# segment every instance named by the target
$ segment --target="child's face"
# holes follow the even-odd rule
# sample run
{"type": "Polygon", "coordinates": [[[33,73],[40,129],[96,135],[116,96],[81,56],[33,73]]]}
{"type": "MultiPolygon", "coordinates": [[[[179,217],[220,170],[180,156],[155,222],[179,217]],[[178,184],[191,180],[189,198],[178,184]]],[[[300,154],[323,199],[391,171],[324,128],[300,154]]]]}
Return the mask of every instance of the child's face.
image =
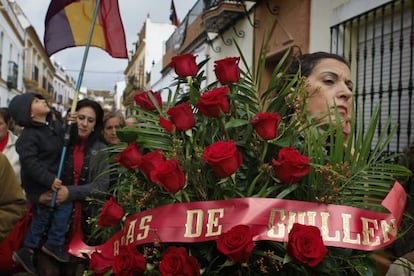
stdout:
{"type": "Polygon", "coordinates": [[[47,115],[50,111],[50,108],[47,103],[45,99],[40,99],[36,97],[34,97],[31,106],[31,116],[32,120],[41,122],[45,120],[47,115]]]}
{"type": "Polygon", "coordinates": [[[90,107],[81,107],[77,112],[77,119],[78,133],[79,137],[84,138],[88,138],[93,131],[96,124],[96,115],[94,110],[90,107]]]}

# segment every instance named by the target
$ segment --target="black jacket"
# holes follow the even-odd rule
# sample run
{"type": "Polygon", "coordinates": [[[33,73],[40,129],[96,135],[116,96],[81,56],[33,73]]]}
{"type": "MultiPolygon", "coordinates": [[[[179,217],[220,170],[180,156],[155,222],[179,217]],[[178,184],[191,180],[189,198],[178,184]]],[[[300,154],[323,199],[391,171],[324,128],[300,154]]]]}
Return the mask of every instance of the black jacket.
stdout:
{"type": "MultiPolygon", "coordinates": [[[[74,158],[73,153],[73,145],[70,145],[66,155],[62,177],[63,182],[67,183],[69,192],[68,200],[73,201],[80,201],[82,205],[82,218],[81,223],[83,232],[86,238],[91,234],[91,226],[88,222],[88,218],[92,218],[98,216],[99,205],[96,201],[87,199],[100,199],[100,201],[104,201],[108,196],[107,191],[109,187],[109,178],[108,157],[104,149],[106,145],[100,141],[96,141],[86,148],[78,186],[73,185],[74,179],[73,180],[74,174],[73,162],[74,158]]],[[[92,240],[88,240],[88,243],[95,242],[92,240]]]]}
{"type": "MultiPolygon", "coordinates": [[[[404,233],[401,238],[398,239],[394,242],[393,247],[394,253],[396,257],[400,257],[414,250],[414,220],[413,222],[414,214],[414,176],[411,176],[407,181],[405,187],[406,192],[408,196],[405,211],[407,215],[403,217],[403,220],[401,226],[400,233],[404,233]]],[[[414,140],[410,145],[405,151],[402,157],[399,161],[400,165],[407,166],[414,174],[414,140]]]]}
{"type": "Polygon", "coordinates": [[[24,128],[16,143],[16,150],[19,155],[21,166],[21,178],[22,184],[28,198],[32,202],[37,203],[40,195],[44,192],[50,190],[52,184],[57,175],[61,154],[62,154],[64,130],[60,122],[50,120],[46,123],[39,123],[31,121],[31,104],[34,97],[43,98],[40,94],[26,93],[13,98],[9,105],[9,109],[15,122],[24,128]]]}

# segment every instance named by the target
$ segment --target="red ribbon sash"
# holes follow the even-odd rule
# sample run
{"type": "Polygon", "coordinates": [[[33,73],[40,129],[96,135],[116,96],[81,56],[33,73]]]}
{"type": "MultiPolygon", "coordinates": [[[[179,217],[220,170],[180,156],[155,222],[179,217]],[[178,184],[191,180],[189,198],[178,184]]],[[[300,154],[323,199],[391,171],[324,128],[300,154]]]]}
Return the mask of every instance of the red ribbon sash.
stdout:
{"type": "Polygon", "coordinates": [[[131,244],[138,245],[155,242],[160,243],[175,242],[192,243],[216,240],[220,234],[239,224],[249,225],[253,232],[255,241],[266,240],[281,242],[286,242],[290,229],[295,222],[307,225],[314,225],[320,228],[325,245],[330,246],[367,250],[374,250],[382,248],[390,244],[395,240],[405,207],[406,195],[403,187],[397,181],[381,204],[391,213],[384,213],[369,211],[352,207],[290,200],[263,198],[241,198],[225,200],[182,203],[166,205],[129,216],[126,220],[123,229],[102,245],[94,246],[87,246],[79,235],[75,236],[71,241],[69,247],[69,253],[81,257],[83,252],[90,256],[95,250],[108,257],[118,256],[120,246],[131,244]]]}

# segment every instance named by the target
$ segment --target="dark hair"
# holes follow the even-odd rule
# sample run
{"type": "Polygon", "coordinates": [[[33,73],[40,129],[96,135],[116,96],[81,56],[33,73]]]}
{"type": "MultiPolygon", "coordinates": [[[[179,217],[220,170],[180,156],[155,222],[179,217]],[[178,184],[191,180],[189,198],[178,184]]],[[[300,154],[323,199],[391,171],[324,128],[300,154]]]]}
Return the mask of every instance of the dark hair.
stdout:
{"type": "Polygon", "coordinates": [[[346,66],[350,67],[348,62],[341,56],[336,54],[325,52],[313,52],[315,53],[310,53],[301,55],[297,58],[298,64],[296,64],[296,70],[301,69],[301,75],[307,77],[311,74],[314,68],[324,59],[334,59],[345,64],[346,66]]]}
{"type": "MultiPolygon", "coordinates": [[[[76,110],[77,111],[80,109],[85,107],[89,107],[93,109],[95,113],[96,117],[96,121],[94,129],[90,136],[89,135],[88,140],[86,144],[87,147],[91,146],[95,141],[100,140],[101,140],[102,131],[103,127],[103,110],[100,104],[95,101],[88,99],[82,99],[77,103],[76,110]]],[[[74,139],[74,143],[78,143],[79,141],[78,132],[78,128],[74,126],[71,130],[71,135],[74,139]]]]}
{"type": "Polygon", "coordinates": [[[0,108],[0,115],[4,120],[7,125],[9,130],[16,134],[16,125],[14,120],[8,108],[6,107],[2,107],[4,108],[0,108]]]}
{"type": "MultiPolygon", "coordinates": [[[[400,164],[407,167],[408,168],[413,172],[414,172],[414,139],[409,145],[409,146],[404,149],[402,157],[400,159],[400,164]]],[[[414,181],[414,178],[413,179],[414,181]]]]}
{"type": "Polygon", "coordinates": [[[61,123],[63,124],[64,122],[62,115],[63,114],[54,107],[51,107],[51,111],[52,117],[53,120],[57,120],[61,123]]]}
{"type": "Polygon", "coordinates": [[[5,122],[8,126],[10,129],[10,123],[12,123],[12,117],[8,109],[9,108],[4,107],[2,108],[0,108],[0,117],[2,117],[5,122]]]}

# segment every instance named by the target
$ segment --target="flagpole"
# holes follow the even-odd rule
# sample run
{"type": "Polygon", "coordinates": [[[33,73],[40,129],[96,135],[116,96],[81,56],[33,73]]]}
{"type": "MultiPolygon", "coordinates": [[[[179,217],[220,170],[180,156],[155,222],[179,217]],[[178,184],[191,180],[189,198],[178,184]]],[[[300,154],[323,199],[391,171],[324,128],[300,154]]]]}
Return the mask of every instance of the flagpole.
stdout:
{"type": "MultiPolygon", "coordinates": [[[[95,24],[98,13],[101,0],[96,0],[96,4],[93,15],[89,31],[86,45],[81,66],[78,77],[75,89],[75,92],[72,103],[70,113],[71,114],[75,113],[79,95],[79,91],[81,87],[82,82],[87,59],[95,27],[95,24]]],[[[64,146],[63,146],[60,160],[58,169],[57,178],[60,179],[62,175],[64,161],[66,153],[70,138],[71,127],[72,123],[68,121],[64,136],[64,146]]],[[[54,208],[56,203],[57,191],[52,192],[51,208],[54,208]]]]}

